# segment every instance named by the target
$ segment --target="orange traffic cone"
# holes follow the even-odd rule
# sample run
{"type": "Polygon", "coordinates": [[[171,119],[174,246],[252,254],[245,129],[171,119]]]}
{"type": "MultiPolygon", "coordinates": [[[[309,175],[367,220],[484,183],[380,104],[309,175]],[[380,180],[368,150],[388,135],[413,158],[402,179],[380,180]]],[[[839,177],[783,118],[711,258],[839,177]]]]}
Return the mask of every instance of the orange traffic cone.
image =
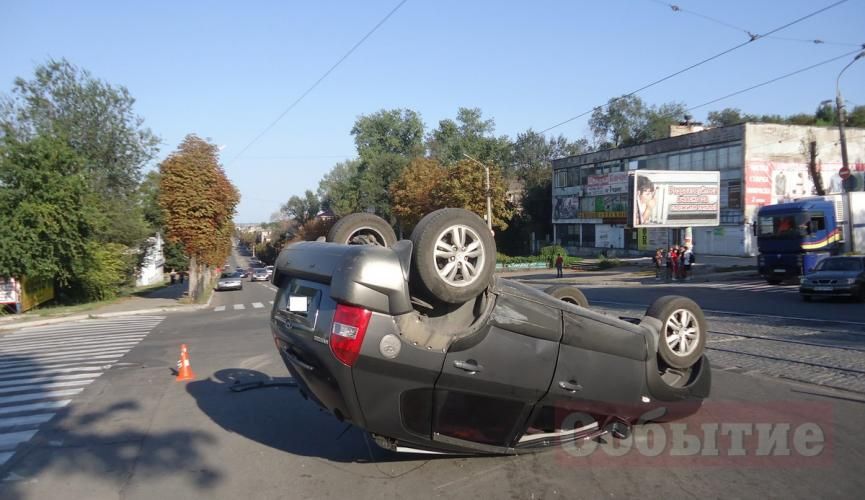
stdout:
{"type": "Polygon", "coordinates": [[[175,381],[181,381],[194,380],[195,376],[191,368],[190,361],[186,344],[181,344],[181,350],[180,359],[178,362],[178,373],[175,381]]]}

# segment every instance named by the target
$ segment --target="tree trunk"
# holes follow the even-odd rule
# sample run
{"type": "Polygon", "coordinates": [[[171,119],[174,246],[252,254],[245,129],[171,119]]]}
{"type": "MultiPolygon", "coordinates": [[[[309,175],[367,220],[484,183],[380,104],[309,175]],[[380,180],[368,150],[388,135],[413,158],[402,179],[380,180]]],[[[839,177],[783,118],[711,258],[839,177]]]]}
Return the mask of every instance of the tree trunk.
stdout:
{"type": "Polygon", "coordinates": [[[189,264],[189,295],[192,300],[196,300],[198,295],[198,286],[200,279],[198,266],[196,257],[190,255],[189,264]]]}

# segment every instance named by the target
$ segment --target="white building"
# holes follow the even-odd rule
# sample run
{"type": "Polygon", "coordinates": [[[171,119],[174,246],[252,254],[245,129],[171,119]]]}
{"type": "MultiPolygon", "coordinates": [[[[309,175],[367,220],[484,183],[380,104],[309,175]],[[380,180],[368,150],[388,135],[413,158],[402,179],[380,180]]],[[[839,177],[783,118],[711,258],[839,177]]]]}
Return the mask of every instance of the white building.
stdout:
{"type": "Polygon", "coordinates": [[[136,286],[146,286],[164,282],[164,256],[163,249],[164,243],[161,236],[158,232],[155,236],[148,238],[144,258],[136,280],[136,286]]]}
{"type": "MultiPolygon", "coordinates": [[[[745,123],[684,134],[634,146],[594,152],[553,161],[553,217],[554,239],[572,254],[589,253],[608,248],[644,252],[684,241],[684,229],[632,229],[625,226],[629,209],[627,172],[638,169],[698,171],[717,170],[721,175],[720,210],[720,226],[693,228],[693,245],[698,252],[719,255],[756,255],[756,243],[751,237],[750,224],[758,207],[813,194],[815,190],[809,171],[809,143],[815,142],[817,170],[827,193],[842,191],[840,146],[838,128],[829,127],[745,123]]],[[[853,173],[848,181],[854,190],[865,189],[865,129],[847,128],[846,132],[849,168],[853,173]]]]}

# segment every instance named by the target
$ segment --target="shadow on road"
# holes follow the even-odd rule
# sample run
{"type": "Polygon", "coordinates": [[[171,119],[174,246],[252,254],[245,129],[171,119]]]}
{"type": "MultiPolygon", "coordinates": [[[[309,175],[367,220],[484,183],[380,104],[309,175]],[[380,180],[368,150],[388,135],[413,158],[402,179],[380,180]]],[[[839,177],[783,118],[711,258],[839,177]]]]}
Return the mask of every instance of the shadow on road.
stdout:
{"type": "Polygon", "coordinates": [[[211,379],[192,382],[187,385],[187,391],[195,400],[202,411],[224,429],[265,445],[296,455],[318,457],[337,462],[380,462],[406,460],[416,460],[418,456],[392,453],[378,447],[358,428],[339,421],[329,413],[310,401],[303,399],[295,388],[286,386],[293,380],[289,377],[271,377],[264,373],[253,370],[234,368],[217,371],[211,379]],[[231,386],[260,382],[265,386],[256,389],[239,392],[231,391],[231,386]]]}
{"type": "MultiPolygon", "coordinates": [[[[57,410],[50,422],[39,425],[0,426],[0,433],[19,433],[39,430],[33,437],[0,450],[15,453],[0,469],[0,498],[7,500],[23,498],[91,498],[107,491],[122,496],[122,490],[134,480],[139,484],[147,484],[148,480],[184,471],[189,482],[200,490],[207,491],[217,487],[224,475],[216,468],[207,465],[206,449],[216,442],[214,435],[199,431],[174,431],[158,432],[143,426],[134,427],[134,416],[142,410],[141,404],[133,398],[112,403],[96,411],[81,411],[74,401],[67,407],[57,410]]],[[[34,413],[18,403],[0,403],[6,423],[17,417],[24,417],[34,413]]],[[[29,362],[27,369],[39,369],[42,365],[33,358],[11,357],[3,358],[6,365],[29,362]]],[[[33,394],[32,386],[23,385],[11,396],[33,394]]],[[[44,382],[49,383],[61,380],[50,376],[44,382]]]]}

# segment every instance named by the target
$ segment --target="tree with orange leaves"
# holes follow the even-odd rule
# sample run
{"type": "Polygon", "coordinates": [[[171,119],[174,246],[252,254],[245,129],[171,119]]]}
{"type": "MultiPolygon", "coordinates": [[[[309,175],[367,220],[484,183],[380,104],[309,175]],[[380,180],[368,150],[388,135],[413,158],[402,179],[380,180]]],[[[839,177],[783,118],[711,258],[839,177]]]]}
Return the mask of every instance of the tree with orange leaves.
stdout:
{"type": "Polygon", "coordinates": [[[189,258],[190,280],[189,284],[190,296],[196,301],[211,283],[214,276],[215,268],[222,265],[231,253],[231,237],[234,231],[233,219],[240,196],[238,191],[228,178],[219,163],[218,148],[191,133],[184,139],[183,143],[160,164],[160,181],[159,204],[164,214],[167,240],[181,244],[189,258]]]}

